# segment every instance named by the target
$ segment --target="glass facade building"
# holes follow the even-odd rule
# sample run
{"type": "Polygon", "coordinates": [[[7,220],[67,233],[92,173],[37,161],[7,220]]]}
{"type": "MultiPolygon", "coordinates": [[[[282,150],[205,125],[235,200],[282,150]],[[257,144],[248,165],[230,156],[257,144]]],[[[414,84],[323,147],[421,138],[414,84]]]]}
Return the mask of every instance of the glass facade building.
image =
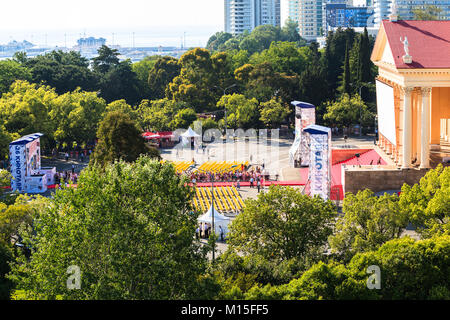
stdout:
{"type": "Polygon", "coordinates": [[[250,32],[256,27],[260,25],[269,24],[275,26],[280,26],[281,13],[280,10],[280,0],[224,0],[225,24],[225,31],[234,34],[241,34],[246,30],[250,32]]]}

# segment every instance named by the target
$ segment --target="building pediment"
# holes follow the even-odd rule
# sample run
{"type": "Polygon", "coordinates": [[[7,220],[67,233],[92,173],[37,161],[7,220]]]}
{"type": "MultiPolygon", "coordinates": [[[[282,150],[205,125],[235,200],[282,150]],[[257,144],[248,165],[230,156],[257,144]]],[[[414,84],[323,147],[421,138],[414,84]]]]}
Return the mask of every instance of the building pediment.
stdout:
{"type": "Polygon", "coordinates": [[[394,65],[397,70],[412,69],[450,69],[450,21],[419,21],[399,20],[395,22],[384,20],[380,28],[372,54],[371,59],[376,65],[383,64],[387,64],[394,65]],[[412,60],[409,64],[404,57],[409,54],[412,60]]]}

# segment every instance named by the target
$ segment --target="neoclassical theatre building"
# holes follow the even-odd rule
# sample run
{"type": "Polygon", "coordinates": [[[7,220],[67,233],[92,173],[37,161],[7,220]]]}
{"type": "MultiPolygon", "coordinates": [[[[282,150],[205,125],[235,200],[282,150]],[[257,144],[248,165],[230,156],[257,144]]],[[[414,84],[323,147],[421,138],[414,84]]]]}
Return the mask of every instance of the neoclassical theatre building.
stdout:
{"type": "Polygon", "coordinates": [[[450,21],[418,21],[400,20],[393,14],[389,20],[383,20],[377,36],[371,59],[378,68],[379,73],[376,79],[379,145],[400,168],[428,168],[436,166],[440,162],[447,161],[450,157],[450,21]]]}

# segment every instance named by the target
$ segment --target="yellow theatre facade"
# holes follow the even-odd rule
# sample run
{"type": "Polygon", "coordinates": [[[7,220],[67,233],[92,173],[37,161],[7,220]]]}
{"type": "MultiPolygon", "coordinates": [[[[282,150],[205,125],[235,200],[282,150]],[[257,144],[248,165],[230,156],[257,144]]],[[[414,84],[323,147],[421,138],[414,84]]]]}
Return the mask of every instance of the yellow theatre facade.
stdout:
{"type": "Polygon", "coordinates": [[[406,168],[416,167],[425,168],[430,168],[450,156],[450,21],[398,21],[394,18],[390,21],[383,21],[378,34],[372,54],[371,59],[378,68],[378,77],[376,78],[379,145],[396,163],[399,167],[406,168]]]}

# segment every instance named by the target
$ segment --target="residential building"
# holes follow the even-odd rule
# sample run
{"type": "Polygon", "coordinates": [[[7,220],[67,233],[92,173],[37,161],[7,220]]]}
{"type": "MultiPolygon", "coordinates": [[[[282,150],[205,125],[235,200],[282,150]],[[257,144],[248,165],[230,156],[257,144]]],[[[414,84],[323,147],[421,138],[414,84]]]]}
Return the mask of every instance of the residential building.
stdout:
{"type": "Polygon", "coordinates": [[[374,0],[375,24],[376,26],[380,26],[382,20],[386,20],[393,10],[394,3],[395,3],[396,11],[399,19],[404,20],[415,20],[413,9],[423,9],[430,5],[435,6],[441,9],[442,11],[439,18],[441,20],[450,20],[450,0],[382,0],[374,0]]]}
{"type": "Polygon", "coordinates": [[[323,0],[299,0],[299,15],[298,19],[299,23],[299,32],[302,37],[308,40],[314,40],[320,36],[324,34],[323,25],[323,0]]]}
{"type": "Polygon", "coordinates": [[[414,16],[413,9],[423,9],[430,5],[436,6],[442,10],[440,14],[440,20],[450,20],[450,0],[396,0],[397,12],[399,19],[406,20],[413,20],[414,16]]]}
{"type": "Polygon", "coordinates": [[[224,5],[225,31],[234,34],[241,34],[246,30],[250,32],[257,26],[267,24],[275,26],[280,26],[281,15],[280,8],[280,0],[225,0],[224,5]]]}
{"type": "Polygon", "coordinates": [[[325,30],[330,30],[333,28],[341,27],[342,28],[365,27],[369,27],[373,26],[373,21],[371,18],[373,14],[373,8],[365,6],[350,6],[345,3],[327,3],[325,6],[325,30]]]}

